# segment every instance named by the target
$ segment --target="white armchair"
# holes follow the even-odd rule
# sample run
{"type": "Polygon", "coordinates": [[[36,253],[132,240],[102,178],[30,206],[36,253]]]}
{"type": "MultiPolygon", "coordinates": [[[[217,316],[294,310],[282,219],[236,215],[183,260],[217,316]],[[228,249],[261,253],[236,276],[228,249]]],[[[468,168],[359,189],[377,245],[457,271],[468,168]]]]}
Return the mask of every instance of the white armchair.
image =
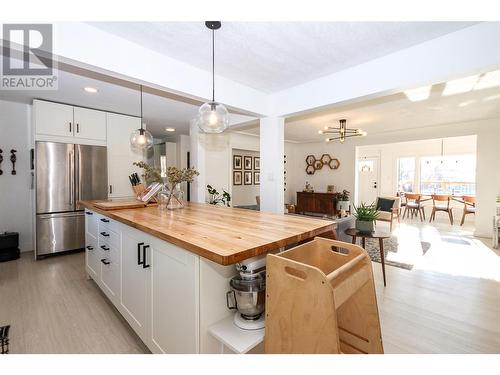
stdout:
{"type": "Polygon", "coordinates": [[[378,197],[375,204],[377,208],[379,208],[379,214],[376,221],[385,221],[390,223],[390,230],[392,233],[393,220],[396,219],[400,222],[401,202],[400,197],[378,197]],[[391,207],[379,207],[379,201],[381,199],[390,200],[394,201],[391,207]]]}

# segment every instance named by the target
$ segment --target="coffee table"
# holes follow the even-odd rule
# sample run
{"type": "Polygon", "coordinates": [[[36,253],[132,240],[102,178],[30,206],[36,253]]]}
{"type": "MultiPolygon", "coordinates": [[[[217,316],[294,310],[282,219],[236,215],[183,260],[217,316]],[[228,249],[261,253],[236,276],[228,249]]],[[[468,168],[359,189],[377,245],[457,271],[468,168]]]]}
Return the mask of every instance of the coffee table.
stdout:
{"type": "Polygon", "coordinates": [[[355,244],[358,237],[360,237],[362,241],[362,247],[365,248],[366,238],[371,238],[379,240],[379,246],[381,261],[383,275],[384,287],[386,286],[385,261],[385,257],[383,244],[383,240],[391,237],[391,233],[376,230],[372,232],[363,232],[358,230],[354,228],[349,229],[345,230],[345,234],[352,237],[352,243],[355,244]]]}

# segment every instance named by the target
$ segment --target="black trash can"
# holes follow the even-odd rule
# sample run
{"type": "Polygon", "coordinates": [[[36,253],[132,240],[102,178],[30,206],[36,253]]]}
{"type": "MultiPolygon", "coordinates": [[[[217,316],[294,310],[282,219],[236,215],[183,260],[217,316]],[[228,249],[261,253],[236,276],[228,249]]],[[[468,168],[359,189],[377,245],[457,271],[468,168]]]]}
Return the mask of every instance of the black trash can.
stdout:
{"type": "Polygon", "coordinates": [[[16,232],[5,232],[0,234],[0,262],[3,262],[17,259],[20,257],[19,242],[19,234],[16,232]]]}

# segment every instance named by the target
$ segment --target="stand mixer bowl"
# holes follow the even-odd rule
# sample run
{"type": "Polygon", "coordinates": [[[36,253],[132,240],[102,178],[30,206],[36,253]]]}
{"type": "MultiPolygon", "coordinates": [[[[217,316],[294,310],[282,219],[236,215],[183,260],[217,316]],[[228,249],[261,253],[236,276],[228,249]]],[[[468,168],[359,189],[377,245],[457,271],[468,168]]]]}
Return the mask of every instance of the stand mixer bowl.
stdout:
{"type": "Polygon", "coordinates": [[[247,320],[257,320],[263,314],[265,307],[265,273],[259,274],[252,278],[244,278],[239,275],[232,278],[230,282],[231,290],[227,292],[226,296],[228,309],[237,309],[243,318],[247,320]],[[234,300],[234,304],[230,304],[230,297],[232,296],[234,300]]]}

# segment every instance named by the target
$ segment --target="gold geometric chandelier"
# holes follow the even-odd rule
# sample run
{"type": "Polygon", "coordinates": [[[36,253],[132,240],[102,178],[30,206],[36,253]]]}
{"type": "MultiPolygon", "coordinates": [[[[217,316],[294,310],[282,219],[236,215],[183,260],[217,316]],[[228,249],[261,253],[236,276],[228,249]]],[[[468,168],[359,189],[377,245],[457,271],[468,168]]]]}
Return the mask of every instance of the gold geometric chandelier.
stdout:
{"type": "Polygon", "coordinates": [[[346,123],[346,119],[341,119],[339,127],[331,127],[325,126],[324,130],[319,130],[318,133],[321,134],[332,134],[337,136],[335,137],[327,138],[325,142],[330,142],[335,140],[339,140],[342,144],[345,140],[345,139],[350,137],[365,136],[367,135],[367,132],[360,129],[348,129],[346,123]]]}

